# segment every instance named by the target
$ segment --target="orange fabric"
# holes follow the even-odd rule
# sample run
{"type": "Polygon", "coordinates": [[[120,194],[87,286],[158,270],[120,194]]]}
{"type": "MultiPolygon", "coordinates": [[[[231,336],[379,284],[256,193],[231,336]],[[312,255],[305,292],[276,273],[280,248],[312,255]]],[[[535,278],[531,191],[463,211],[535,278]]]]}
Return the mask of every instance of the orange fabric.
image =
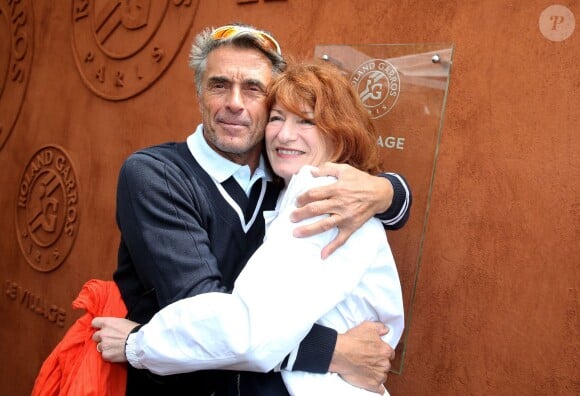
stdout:
{"type": "Polygon", "coordinates": [[[96,316],[108,316],[125,317],[127,312],[116,284],[112,281],[94,280],[87,281],[78,296],[72,303],[73,309],[83,309],[87,312],[75,322],[44,362],[36,379],[32,392],[32,396],[125,396],[127,369],[126,365],[105,362],[96,348],[96,344],[91,338],[95,330],[91,326],[92,319],[96,316]]]}

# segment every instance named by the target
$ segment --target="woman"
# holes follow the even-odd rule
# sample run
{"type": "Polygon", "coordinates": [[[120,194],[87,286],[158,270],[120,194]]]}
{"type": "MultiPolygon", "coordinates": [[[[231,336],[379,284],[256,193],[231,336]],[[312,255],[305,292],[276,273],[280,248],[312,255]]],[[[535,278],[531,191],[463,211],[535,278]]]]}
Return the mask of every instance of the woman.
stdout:
{"type": "MultiPolygon", "coordinates": [[[[248,370],[266,372],[276,368],[282,359],[293,351],[315,322],[343,332],[365,320],[381,321],[391,329],[384,339],[394,348],[400,339],[404,324],[402,295],[395,263],[382,225],[377,219],[371,219],[352,235],[346,243],[325,260],[320,257],[321,250],[339,232],[334,228],[309,238],[296,238],[291,233],[297,225],[289,220],[290,213],[295,209],[295,197],[314,186],[333,183],[335,179],[331,177],[316,178],[310,174],[311,167],[330,161],[349,164],[369,173],[377,173],[379,163],[371,121],[354,90],[344,76],[330,64],[292,64],[273,83],[268,92],[267,103],[271,110],[265,134],[266,150],[273,170],[286,185],[274,211],[265,213],[267,229],[264,243],[251,258],[237,279],[232,294],[207,293],[179,301],[164,308],[134,336],[129,337],[126,348],[127,357],[133,366],[147,369],[159,374],[171,374],[207,369],[248,370]],[[168,331],[166,323],[180,323],[168,331]],[[142,349],[134,344],[137,336],[142,349]]],[[[314,374],[282,370],[281,374],[288,392],[293,395],[360,395],[373,393],[350,385],[336,374],[314,374]]],[[[307,220],[313,222],[324,216],[307,220]]]]}
{"type": "MultiPolygon", "coordinates": [[[[304,64],[292,66],[275,81],[269,91],[268,106],[271,110],[265,138],[267,155],[274,172],[285,180],[286,187],[268,224],[264,245],[276,243],[267,241],[276,231],[281,234],[278,240],[282,243],[289,240],[281,250],[298,251],[292,254],[292,262],[302,263],[303,271],[290,263],[284,268],[291,279],[296,279],[299,291],[318,291],[316,297],[310,301],[312,313],[317,314],[332,306],[317,322],[342,332],[364,320],[380,320],[391,328],[386,340],[394,349],[403,331],[403,308],[400,284],[393,257],[382,226],[372,219],[353,235],[350,240],[325,263],[316,258],[319,247],[335,236],[335,229],[305,241],[288,237],[293,226],[288,220],[297,196],[311,187],[334,182],[333,178],[313,178],[309,166],[330,162],[345,163],[372,174],[377,173],[379,164],[372,122],[356,93],[342,74],[330,64],[304,64]],[[323,284],[313,284],[325,278],[329,281],[323,284]],[[304,288],[304,282],[313,283],[310,287],[304,288]]],[[[334,374],[317,374],[283,371],[282,375],[290,394],[363,394],[334,374]]],[[[262,269],[252,267],[257,278],[262,271],[278,271],[264,261],[262,269]]]]}

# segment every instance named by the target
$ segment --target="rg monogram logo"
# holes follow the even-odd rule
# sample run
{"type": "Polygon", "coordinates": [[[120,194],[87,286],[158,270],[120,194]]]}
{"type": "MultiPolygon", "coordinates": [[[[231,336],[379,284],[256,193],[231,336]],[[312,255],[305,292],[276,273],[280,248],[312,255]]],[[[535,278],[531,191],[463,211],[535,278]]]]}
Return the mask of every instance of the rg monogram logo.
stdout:
{"type": "Polygon", "coordinates": [[[36,152],[28,164],[20,180],[17,199],[16,222],[19,244],[24,255],[29,264],[35,269],[42,272],[52,271],[61,265],[71,250],[76,237],[79,224],[78,195],[78,184],[72,164],[68,156],[59,146],[45,146],[36,152]]]}

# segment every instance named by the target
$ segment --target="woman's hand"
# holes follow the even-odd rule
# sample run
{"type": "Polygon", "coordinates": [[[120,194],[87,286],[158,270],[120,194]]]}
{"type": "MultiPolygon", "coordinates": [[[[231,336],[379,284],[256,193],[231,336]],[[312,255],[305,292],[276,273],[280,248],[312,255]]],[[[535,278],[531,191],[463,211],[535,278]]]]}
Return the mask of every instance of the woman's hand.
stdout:
{"type": "Polygon", "coordinates": [[[127,338],[133,329],[140,324],[123,318],[109,317],[95,317],[92,321],[92,327],[97,329],[91,338],[96,342],[96,349],[101,353],[103,360],[116,363],[123,362],[127,362],[125,351],[125,345],[127,338]]]}

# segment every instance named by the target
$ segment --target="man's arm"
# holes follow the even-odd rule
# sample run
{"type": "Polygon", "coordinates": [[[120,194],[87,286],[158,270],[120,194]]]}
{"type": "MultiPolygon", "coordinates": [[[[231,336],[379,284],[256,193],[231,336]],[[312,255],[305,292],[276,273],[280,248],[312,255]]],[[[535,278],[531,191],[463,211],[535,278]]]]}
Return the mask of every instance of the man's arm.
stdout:
{"type": "Polygon", "coordinates": [[[391,362],[395,357],[395,350],[381,338],[389,332],[389,328],[379,322],[371,322],[367,321],[349,330],[345,333],[337,334],[336,330],[315,324],[309,334],[301,343],[299,347],[299,353],[294,357],[295,351],[284,360],[280,366],[280,370],[302,371],[323,374],[329,372],[335,372],[352,385],[375,392],[380,392],[382,384],[386,381],[387,375],[391,368],[391,362]],[[330,343],[333,331],[335,342],[330,343]]]}
{"type": "Polygon", "coordinates": [[[227,291],[222,281],[222,274],[211,248],[209,236],[202,222],[204,208],[205,196],[200,190],[193,187],[182,170],[166,159],[155,158],[153,154],[140,152],[132,155],[126,160],[121,169],[117,189],[117,220],[123,242],[119,258],[119,265],[114,277],[122,292],[131,287],[135,277],[135,272],[144,288],[155,295],[154,301],[149,300],[138,291],[131,293],[139,297],[134,301],[126,301],[130,319],[138,321],[150,320],[151,312],[146,315],[133,315],[141,310],[140,304],[157,304],[161,308],[181,298],[212,291],[227,291]],[[131,256],[130,263],[123,259],[123,252],[131,256]]]}
{"type": "Polygon", "coordinates": [[[298,221],[326,213],[332,215],[317,222],[296,229],[294,235],[298,237],[305,237],[320,233],[335,226],[339,228],[339,235],[328,245],[322,250],[322,258],[326,258],[339,247],[365,222],[372,217],[377,215],[387,229],[399,229],[407,222],[412,201],[411,191],[404,178],[398,174],[389,173],[373,176],[344,164],[326,163],[313,172],[314,176],[330,175],[337,178],[338,182],[328,186],[319,187],[308,191],[299,197],[297,201],[299,208],[292,215],[292,221],[298,221]]]}
{"type": "Polygon", "coordinates": [[[410,214],[410,209],[412,202],[412,196],[410,188],[407,183],[406,179],[401,175],[394,173],[380,173],[378,178],[384,178],[389,181],[393,189],[393,196],[391,204],[387,210],[381,213],[376,214],[375,217],[379,219],[387,230],[397,230],[401,228],[406,224],[410,214]]]}
{"type": "Polygon", "coordinates": [[[390,331],[384,324],[376,322],[364,322],[343,334],[339,335],[329,371],[338,373],[343,379],[352,385],[376,392],[380,392],[383,385],[391,368],[391,362],[395,357],[395,350],[380,338],[390,331]]]}

